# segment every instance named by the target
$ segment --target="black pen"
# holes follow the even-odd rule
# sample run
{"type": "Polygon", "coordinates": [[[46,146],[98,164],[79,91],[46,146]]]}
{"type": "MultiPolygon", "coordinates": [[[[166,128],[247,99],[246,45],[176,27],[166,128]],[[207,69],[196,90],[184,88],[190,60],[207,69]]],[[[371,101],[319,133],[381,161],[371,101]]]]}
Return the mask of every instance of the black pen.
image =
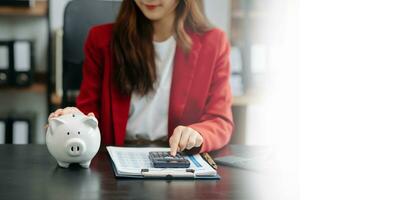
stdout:
{"type": "Polygon", "coordinates": [[[218,167],[217,165],[212,158],[208,153],[202,153],[201,155],[211,166],[213,168],[216,170],[218,167]]]}

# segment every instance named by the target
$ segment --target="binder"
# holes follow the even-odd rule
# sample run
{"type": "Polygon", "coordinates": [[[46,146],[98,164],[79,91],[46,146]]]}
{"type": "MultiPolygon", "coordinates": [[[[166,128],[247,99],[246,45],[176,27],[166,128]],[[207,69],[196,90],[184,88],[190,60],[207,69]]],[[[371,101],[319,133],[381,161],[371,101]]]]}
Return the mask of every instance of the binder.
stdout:
{"type": "Polygon", "coordinates": [[[27,113],[21,114],[12,114],[7,118],[6,127],[6,143],[9,144],[28,144],[32,143],[32,139],[33,121],[34,114],[32,113],[27,113]]]}
{"type": "Polygon", "coordinates": [[[32,84],[32,73],[33,69],[32,42],[24,40],[17,40],[19,41],[14,41],[13,46],[13,60],[14,60],[12,68],[13,68],[13,73],[14,77],[13,84],[16,86],[28,86],[32,84]]]}
{"type": "Polygon", "coordinates": [[[240,74],[242,73],[243,65],[242,53],[239,47],[236,46],[232,46],[231,49],[230,55],[231,73],[236,74],[240,74]]]}
{"type": "Polygon", "coordinates": [[[13,133],[11,132],[13,132],[12,127],[13,122],[12,119],[8,118],[6,118],[5,121],[6,125],[6,129],[5,142],[7,144],[12,144],[12,137],[13,133]]]}
{"type": "Polygon", "coordinates": [[[18,120],[14,120],[12,126],[12,144],[29,144],[30,142],[30,124],[29,120],[23,119],[16,119],[18,120]]]}
{"type": "Polygon", "coordinates": [[[240,74],[231,74],[230,81],[231,88],[232,90],[232,94],[235,96],[240,96],[244,95],[244,89],[242,75],[240,74]]]}
{"type": "Polygon", "coordinates": [[[4,86],[9,84],[10,80],[10,69],[12,62],[11,64],[10,42],[2,41],[0,41],[0,86],[4,86]]]}
{"type": "Polygon", "coordinates": [[[35,4],[35,0],[0,0],[0,6],[8,6],[25,7],[33,7],[35,4]]]}
{"type": "Polygon", "coordinates": [[[6,127],[7,123],[6,122],[6,118],[4,118],[0,117],[0,144],[5,144],[6,142],[6,127]]]}
{"type": "Polygon", "coordinates": [[[242,54],[240,48],[236,46],[232,46],[231,49],[230,58],[231,68],[231,72],[230,83],[233,95],[235,96],[239,96],[244,95],[244,90],[242,74],[243,75],[243,66],[242,54]]]}

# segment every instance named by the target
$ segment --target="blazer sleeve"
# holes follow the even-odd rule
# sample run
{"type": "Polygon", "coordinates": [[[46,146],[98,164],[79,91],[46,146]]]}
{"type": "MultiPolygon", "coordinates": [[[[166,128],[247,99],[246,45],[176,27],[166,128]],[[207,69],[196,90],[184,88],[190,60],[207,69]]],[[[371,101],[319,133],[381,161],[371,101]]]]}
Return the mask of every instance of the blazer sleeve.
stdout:
{"type": "Polygon", "coordinates": [[[101,61],[100,48],[96,46],[96,42],[95,35],[92,28],[89,33],[85,42],[84,49],[85,58],[83,63],[82,76],[83,77],[80,89],[80,92],[77,98],[76,103],[77,108],[86,114],[93,112],[97,118],[101,117],[99,112],[100,108],[101,85],[102,69],[103,65],[101,61]]]}
{"type": "Polygon", "coordinates": [[[233,124],[231,105],[232,107],[232,94],[229,80],[230,78],[230,64],[229,60],[230,52],[230,45],[224,33],[220,31],[220,37],[216,41],[220,42],[220,47],[215,65],[213,68],[212,79],[206,103],[205,109],[200,119],[200,122],[188,126],[200,133],[203,138],[203,143],[199,151],[202,152],[207,152],[221,148],[228,143],[232,135],[234,123],[233,124]]]}

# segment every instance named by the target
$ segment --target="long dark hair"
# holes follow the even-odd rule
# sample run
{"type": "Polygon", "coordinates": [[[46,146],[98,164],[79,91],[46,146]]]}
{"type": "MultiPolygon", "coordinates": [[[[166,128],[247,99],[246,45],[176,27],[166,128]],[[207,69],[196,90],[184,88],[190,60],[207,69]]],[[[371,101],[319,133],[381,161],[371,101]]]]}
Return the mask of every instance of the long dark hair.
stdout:
{"type": "MultiPolygon", "coordinates": [[[[114,66],[113,80],[116,84],[117,88],[124,94],[128,94],[135,92],[140,95],[144,95],[153,90],[154,90],[154,82],[157,80],[155,58],[155,52],[153,44],[153,30],[152,23],[141,11],[133,0],[124,0],[115,23],[113,27],[113,34],[111,44],[114,66]]],[[[199,33],[203,33],[212,28],[203,13],[200,0],[179,0],[178,4],[175,10],[174,35],[177,41],[177,45],[186,52],[190,51],[192,43],[191,39],[188,34],[188,31],[199,33]]]]}

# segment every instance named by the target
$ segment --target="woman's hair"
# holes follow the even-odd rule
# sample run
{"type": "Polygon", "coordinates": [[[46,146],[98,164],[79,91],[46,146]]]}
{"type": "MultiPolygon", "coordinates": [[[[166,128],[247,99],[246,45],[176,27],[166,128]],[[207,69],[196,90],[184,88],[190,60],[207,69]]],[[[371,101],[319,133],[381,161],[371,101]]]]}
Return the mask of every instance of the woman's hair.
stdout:
{"type": "MultiPolygon", "coordinates": [[[[153,44],[153,30],[152,23],[148,18],[147,19],[133,0],[124,0],[121,5],[121,8],[113,27],[113,32],[111,44],[114,65],[113,80],[116,84],[117,88],[124,94],[129,94],[133,92],[143,96],[154,89],[154,84],[157,79],[155,59],[155,52],[153,44]]],[[[192,44],[192,42],[188,32],[203,33],[210,29],[210,26],[207,19],[203,14],[200,0],[178,0],[178,4],[175,10],[174,35],[177,41],[177,45],[182,48],[185,52],[189,52],[192,44]]]]}

